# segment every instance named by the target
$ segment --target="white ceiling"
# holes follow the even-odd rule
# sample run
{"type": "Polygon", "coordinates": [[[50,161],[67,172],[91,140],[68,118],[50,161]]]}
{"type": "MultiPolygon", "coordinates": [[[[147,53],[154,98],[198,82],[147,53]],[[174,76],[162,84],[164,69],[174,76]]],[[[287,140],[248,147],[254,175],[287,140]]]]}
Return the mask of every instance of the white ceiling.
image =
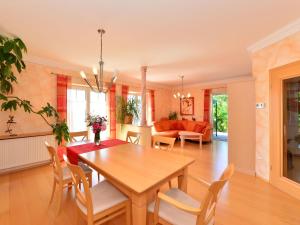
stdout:
{"type": "Polygon", "coordinates": [[[185,83],[205,82],[251,74],[251,65],[250,56],[247,51],[247,47],[262,38],[291,22],[299,17],[300,0],[196,0],[192,1],[174,0],[129,0],[125,1],[111,0],[107,1],[95,0],[8,0],[1,0],[0,15],[0,30],[20,36],[26,43],[31,56],[40,57],[72,65],[88,67],[97,64],[99,52],[99,38],[96,31],[98,27],[103,27],[106,31],[104,38],[104,52],[105,70],[111,70],[118,69],[123,77],[139,78],[139,69],[141,65],[149,65],[147,80],[171,85],[179,83],[178,75],[185,75],[185,83]]]}

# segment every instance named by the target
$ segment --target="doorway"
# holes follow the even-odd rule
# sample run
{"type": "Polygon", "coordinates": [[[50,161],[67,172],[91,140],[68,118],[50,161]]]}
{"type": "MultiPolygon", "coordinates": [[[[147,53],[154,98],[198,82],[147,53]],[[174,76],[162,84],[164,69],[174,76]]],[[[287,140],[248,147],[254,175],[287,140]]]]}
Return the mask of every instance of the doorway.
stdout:
{"type": "Polygon", "coordinates": [[[213,132],[213,138],[214,140],[227,141],[228,137],[228,98],[227,94],[213,94],[212,97],[212,104],[213,132]]]}
{"type": "Polygon", "coordinates": [[[274,69],[270,71],[271,80],[271,99],[270,124],[271,140],[270,144],[271,172],[271,183],[283,191],[284,191],[295,197],[300,199],[300,61],[274,69]]]}

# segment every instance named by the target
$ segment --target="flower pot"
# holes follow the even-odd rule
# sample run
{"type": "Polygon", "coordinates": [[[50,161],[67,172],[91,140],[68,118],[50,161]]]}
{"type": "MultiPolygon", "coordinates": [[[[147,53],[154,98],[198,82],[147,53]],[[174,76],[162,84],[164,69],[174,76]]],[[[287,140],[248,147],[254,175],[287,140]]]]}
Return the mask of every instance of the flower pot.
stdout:
{"type": "Polygon", "coordinates": [[[133,116],[131,115],[126,115],[124,119],[124,124],[132,124],[133,120],[133,116]]]}

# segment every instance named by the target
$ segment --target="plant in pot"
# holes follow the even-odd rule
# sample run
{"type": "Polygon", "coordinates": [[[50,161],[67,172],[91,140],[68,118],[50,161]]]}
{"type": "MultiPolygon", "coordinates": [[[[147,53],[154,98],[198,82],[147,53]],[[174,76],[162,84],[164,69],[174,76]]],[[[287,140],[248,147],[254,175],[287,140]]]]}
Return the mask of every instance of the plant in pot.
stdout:
{"type": "Polygon", "coordinates": [[[125,113],[124,122],[126,124],[132,124],[133,120],[133,118],[139,118],[139,113],[138,104],[139,102],[137,98],[130,98],[125,105],[125,109],[126,109],[125,113]]]}
{"type": "Polygon", "coordinates": [[[68,141],[70,140],[69,130],[67,125],[65,121],[60,119],[57,110],[52,106],[48,103],[39,110],[34,109],[30,101],[13,95],[13,84],[17,82],[17,77],[15,74],[16,72],[21,73],[26,67],[26,66],[23,60],[23,53],[27,53],[27,48],[21,39],[17,37],[9,37],[0,35],[0,99],[1,111],[15,111],[18,109],[23,109],[27,113],[33,113],[38,115],[51,127],[57,141],[60,146],[63,140],[68,141]],[[55,118],[54,123],[53,121],[51,118],[55,118]]]}
{"type": "Polygon", "coordinates": [[[168,118],[170,120],[177,120],[178,119],[178,115],[176,111],[172,112],[170,112],[168,118]]]}

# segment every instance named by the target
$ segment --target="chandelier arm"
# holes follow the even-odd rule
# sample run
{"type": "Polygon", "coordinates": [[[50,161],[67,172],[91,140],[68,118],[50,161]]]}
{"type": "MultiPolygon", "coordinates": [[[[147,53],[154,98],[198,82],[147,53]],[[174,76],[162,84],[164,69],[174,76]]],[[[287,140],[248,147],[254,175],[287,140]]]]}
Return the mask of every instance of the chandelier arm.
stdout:
{"type": "Polygon", "coordinates": [[[84,79],[85,81],[91,89],[91,90],[95,92],[94,88],[92,86],[89,81],[85,78],[84,79]]]}

